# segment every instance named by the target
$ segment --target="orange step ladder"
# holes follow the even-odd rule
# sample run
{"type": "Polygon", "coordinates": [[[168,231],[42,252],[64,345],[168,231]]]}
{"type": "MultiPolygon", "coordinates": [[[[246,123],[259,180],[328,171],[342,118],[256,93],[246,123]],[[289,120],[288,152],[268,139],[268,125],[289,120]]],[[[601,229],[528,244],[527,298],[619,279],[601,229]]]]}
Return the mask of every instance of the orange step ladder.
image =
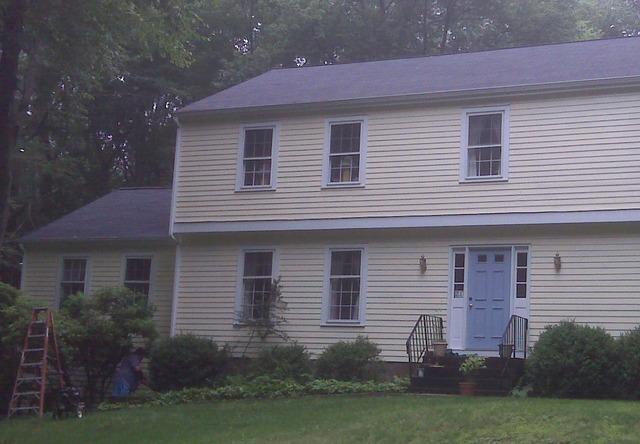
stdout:
{"type": "Polygon", "coordinates": [[[48,381],[50,377],[57,379],[60,388],[65,387],[65,378],[54,328],[53,313],[49,308],[34,308],[25,338],[18,369],[8,410],[8,417],[21,413],[37,413],[40,418],[44,413],[48,381]]]}

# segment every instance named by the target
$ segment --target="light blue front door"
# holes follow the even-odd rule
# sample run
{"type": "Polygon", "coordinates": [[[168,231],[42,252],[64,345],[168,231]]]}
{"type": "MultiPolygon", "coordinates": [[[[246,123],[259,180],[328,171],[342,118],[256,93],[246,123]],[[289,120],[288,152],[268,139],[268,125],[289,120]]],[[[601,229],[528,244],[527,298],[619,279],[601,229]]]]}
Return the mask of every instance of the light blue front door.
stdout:
{"type": "Polygon", "coordinates": [[[508,322],[510,313],[511,249],[471,249],[469,256],[469,277],[468,298],[467,337],[466,350],[497,350],[504,330],[508,322]]]}

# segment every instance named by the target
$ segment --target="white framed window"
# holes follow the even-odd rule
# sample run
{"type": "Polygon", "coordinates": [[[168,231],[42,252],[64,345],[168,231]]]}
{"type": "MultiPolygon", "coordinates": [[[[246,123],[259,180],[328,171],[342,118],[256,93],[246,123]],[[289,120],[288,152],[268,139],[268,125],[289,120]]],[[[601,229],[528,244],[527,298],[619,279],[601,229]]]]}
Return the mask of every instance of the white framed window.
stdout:
{"type": "Polygon", "coordinates": [[[65,300],[70,296],[79,293],[87,293],[88,259],[85,257],[63,257],[59,288],[59,294],[58,298],[59,306],[62,306],[65,300]]]}
{"type": "Polygon", "coordinates": [[[245,126],[241,127],[238,161],[238,169],[236,185],[236,191],[265,190],[273,190],[276,186],[279,127],[276,123],[264,124],[245,126]]]}
{"type": "Polygon", "coordinates": [[[243,249],[240,254],[238,267],[239,271],[239,276],[236,300],[236,322],[240,324],[247,321],[267,319],[271,316],[268,307],[273,306],[265,304],[266,300],[271,297],[272,286],[277,274],[277,255],[275,249],[243,249]]]}
{"type": "Polygon", "coordinates": [[[325,150],[323,165],[323,186],[328,187],[361,186],[365,185],[366,170],[365,172],[367,145],[367,119],[363,117],[348,117],[350,118],[328,119],[326,123],[325,150]]]}
{"type": "Polygon", "coordinates": [[[149,302],[152,286],[152,269],[153,261],[151,256],[125,256],[123,284],[127,288],[145,297],[147,302],[149,302]]]}
{"type": "Polygon", "coordinates": [[[529,248],[519,247],[515,249],[515,299],[524,299],[528,297],[529,289],[529,248]]]}
{"type": "Polygon", "coordinates": [[[323,300],[323,324],[349,324],[362,325],[365,321],[366,293],[367,283],[367,247],[357,246],[353,247],[327,248],[325,262],[325,292],[323,300]]]}
{"type": "Polygon", "coordinates": [[[461,148],[460,181],[481,181],[508,180],[509,138],[509,106],[472,109],[464,110],[462,120],[461,148]]]}

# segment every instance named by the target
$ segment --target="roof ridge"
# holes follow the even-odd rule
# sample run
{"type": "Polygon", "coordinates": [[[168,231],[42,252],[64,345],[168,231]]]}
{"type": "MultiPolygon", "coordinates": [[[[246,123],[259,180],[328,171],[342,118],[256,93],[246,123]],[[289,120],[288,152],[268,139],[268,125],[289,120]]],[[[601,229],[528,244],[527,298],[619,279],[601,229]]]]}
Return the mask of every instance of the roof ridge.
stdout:
{"type": "Polygon", "coordinates": [[[340,62],[328,64],[309,65],[305,65],[298,67],[279,67],[268,69],[265,73],[274,71],[293,70],[330,67],[342,66],[358,64],[375,63],[390,61],[395,61],[421,59],[468,55],[471,54],[477,54],[531,48],[540,48],[544,47],[601,42],[615,40],[640,39],[640,36],[631,35],[633,36],[623,36],[593,39],[578,40],[563,42],[556,42],[497,48],[491,48],[469,51],[451,53],[445,54],[411,55],[371,60],[353,61],[341,63],[340,62]]]}

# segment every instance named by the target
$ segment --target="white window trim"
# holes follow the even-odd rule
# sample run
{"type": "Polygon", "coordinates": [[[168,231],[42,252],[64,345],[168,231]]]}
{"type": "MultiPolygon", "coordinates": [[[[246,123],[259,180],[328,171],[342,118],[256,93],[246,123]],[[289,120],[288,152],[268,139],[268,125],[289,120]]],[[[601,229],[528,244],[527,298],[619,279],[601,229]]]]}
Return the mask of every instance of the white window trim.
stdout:
{"type": "Polygon", "coordinates": [[[264,246],[258,246],[256,247],[244,247],[240,249],[237,259],[237,265],[236,292],[233,317],[233,322],[234,326],[239,327],[244,325],[237,316],[242,312],[242,310],[244,295],[243,280],[244,276],[244,259],[246,253],[261,252],[272,252],[272,274],[271,279],[274,280],[279,277],[279,252],[276,247],[264,246]]]}
{"type": "Polygon", "coordinates": [[[463,109],[461,117],[461,135],[459,179],[461,183],[490,182],[501,182],[508,181],[509,173],[509,150],[510,144],[509,140],[510,130],[510,105],[463,109]],[[502,113],[502,125],[501,170],[500,176],[490,176],[468,177],[468,141],[469,117],[475,115],[493,114],[491,113],[502,113]]]}
{"type": "Polygon", "coordinates": [[[147,297],[147,305],[151,306],[155,300],[155,292],[156,284],[155,286],[156,276],[156,260],[155,255],[148,253],[128,253],[123,255],[121,262],[121,266],[120,281],[122,286],[125,287],[126,277],[126,264],[128,259],[151,259],[151,264],[149,280],[149,293],[147,297]]]}
{"type": "Polygon", "coordinates": [[[367,245],[350,245],[328,246],[325,249],[324,277],[321,319],[321,326],[362,326],[366,325],[367,288],[368,288],[368,250],[367,245]],[[331,301],[331,287],[330,283],[331,265],[331,253],[338,251],[351,251],[355,250],[361,250],[360,288],[359,307],[359,320],[333,320],[329,319],[329,309],[331,301]]]}
{"type": "Polygon", "coordinates": [[[366,163],[368,143],[368,118],[365,116],[348,116],[346,117],[327,118],[325,122],[325,139],[323,153],[322,188],[351,188],[364,187],[366,183],[366,163]],[[350,123],[361,123],[360,142],[359,173],[359,181],[349,182],[330,182],[330,156],[331,128],[333,124],[347,124],[350,123]]]}
{"type": "Polygon", "coordinates": [[[247,124],[240,127],[237,159],[236,186],[235,191],[238,192],[261,191],[274,191],[277,187],[277,179],[280,125],[279,122],[270,122],[266,123],[247,124]],[[256,129],[273,129],[272,142],[270,184],[266,185],[248,186],[244,185],[244,148],[246,131],[256,129]]]}
{"type": "Polygon", "coordinates": [[[85,283],[84,294],[90,294],[92,289],[91,288],[91,257],[88,255],[68,254],[64,254],[59,257],[58,272],[55,296],[55,307],[61,308],[62,288],[61,290],[62,281],[64,274],[64,260],[86,260],[84,281],[85,283]]]}

